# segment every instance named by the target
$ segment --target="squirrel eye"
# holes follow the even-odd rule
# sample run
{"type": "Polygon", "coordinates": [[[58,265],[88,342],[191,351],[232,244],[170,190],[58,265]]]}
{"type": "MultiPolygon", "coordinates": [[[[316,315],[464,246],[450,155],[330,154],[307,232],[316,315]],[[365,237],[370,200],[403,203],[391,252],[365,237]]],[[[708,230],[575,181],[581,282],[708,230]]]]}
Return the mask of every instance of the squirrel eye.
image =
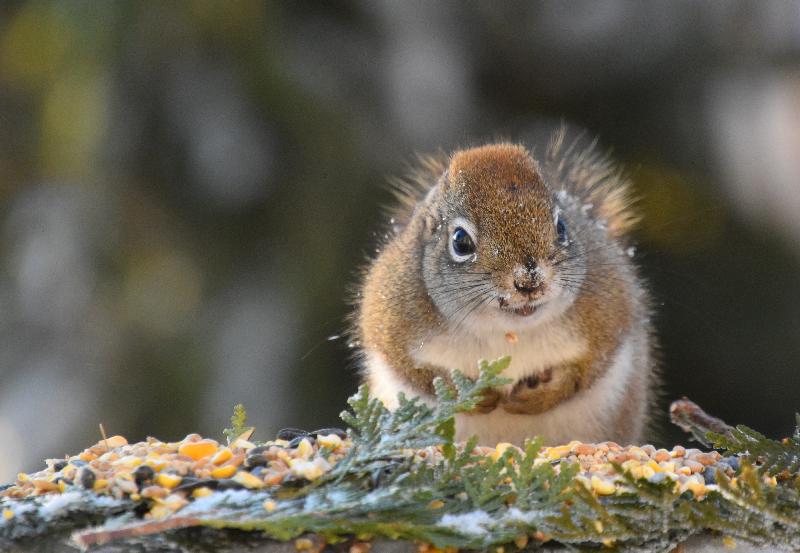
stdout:
{"type": "Polygon", "coordinates": [[[476,249],[474,240],[467,231],[462,227],[457,227],[454,231],[451,238],[450,245],[451,255],[456,262],[464,262],[475,253],[476,249]]]}
{"type": "Polygon", "coordinates": [[[556,223],[556,228],[559,244],[566,245],[569,241],[568,233],[566,224],[561,216],[558,216],[556,223]]]}

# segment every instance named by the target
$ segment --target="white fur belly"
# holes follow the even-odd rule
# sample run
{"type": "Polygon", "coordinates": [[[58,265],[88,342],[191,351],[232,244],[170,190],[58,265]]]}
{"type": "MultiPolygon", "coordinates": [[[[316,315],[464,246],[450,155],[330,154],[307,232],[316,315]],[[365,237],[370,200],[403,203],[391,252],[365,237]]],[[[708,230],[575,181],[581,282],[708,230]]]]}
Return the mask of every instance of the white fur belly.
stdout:
{"type": "Polygon", "coordinates": [[[510,414],[499,408],[487,414],[458,415],[456,419],[457,439],[462,441],[477,435],[480,444],[492,446],[499,442],[523,443],[525,439],[540,436],[549,445],[563,444],[573,440],[592,442],[614,439],[615,433],[611,425],[621,402],[625,401],[625,395],[632,371],[636,369],[636,353],[633,340],[629,337],[617,351],[612,364],[606,374],[590,387],[548,411],[537,415],[524,415],[510,414]]]}
{"type": "MultiPolygon", "coordinates": [[[[461,414],[456,417],[457,439],[462,441],[474,436],[479,437],[479,443],[492,446],[499,442],[523,443],[526,438],[542,437],[546,444],[558,444],[576,440],[596,442],[615,438],[615,433],[611,425],[620,405],[624,401],[630,378],[642,356],[637,355],[636,340],[630,336],[617,351],[612,364],[604,376],[587,389],[546,412],[535,415],[510,414],[500,408],[486,414],[461,414]]],[[[411,397],[417,394],[387,364],[379,353],[367,351],[366,358],[367,380],[370,386],[371,393],[391,409],[397,408],[397,393],[402,392],[411,397]]],[[[431,399],[425,398],[427,403],[432,403],[431,399]]]]}

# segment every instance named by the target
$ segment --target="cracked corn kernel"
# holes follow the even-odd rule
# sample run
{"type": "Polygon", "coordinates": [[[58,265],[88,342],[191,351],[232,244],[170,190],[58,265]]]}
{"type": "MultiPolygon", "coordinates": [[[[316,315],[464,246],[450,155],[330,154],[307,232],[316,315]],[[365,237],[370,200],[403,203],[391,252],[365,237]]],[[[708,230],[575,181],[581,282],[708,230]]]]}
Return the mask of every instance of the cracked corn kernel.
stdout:
{"type": "Polygon", "coordinates": [[[616,489],[613,482],[608,481],[597,476],[593,475],[591,478],[591,486],[593,491],[599,495],[610,495],[614,493],[616,489]]]}
{"type": "Polygon", "coordinates": [[[181,482],[182,478],[181,476],[172,474],[164,473],[160,473],[156,478],[156,482],[162,487],[170,489],[175,487],[181,482]]]}
{"type": "Polygon", "coordinates": [[[335,450],[342,446],[342,441],[340,437],[335,434],[331,434],[326,436],[318,436],[317,441],[320,446],[335,450]]]}
{"type": "Polygon", "coordinates": [[[311,443],[308,439],[303,438],[299,443],[296,449],[297,455],[298,457],[306,459],[310,457],[314,453],[314,449],[311,443]]]}
{"type": "Polygon", "coordinates": [[[229,478],[237,471],[237,467],[232,465],[225,465],[227,466],[217,467],[211,471],[211,476],[218,479],[229,478]]]}
{"type": "Polygon", "coordinates": [[[212,489],[208,487],[204,486],[195,489],[192,493],[192,497],[196,498],[200,498],[208,496],[214,493],[212,489]]]}
{"type": "Polygon", "coordinates": [[[271,512],[275,510],[277,506],[276,502],[272,500],[268,500],[263,503],[263,505],[264,509],[269,512],[271,512]]]}
{"type": "Polygon", "coordinates": [[[212,440],[199,440],[201,441],[183,443],[178,449],[178,453],[181,455],[185,455],[195,460],[198,460],[213,455],[217,450],[218,444],[212,440]]]}
{"type": "Polygon", "coordinates": [[[256,476],[246,471],[239,471],[232,479],[240,484],[249,489],[256,489],[264,487],[265,485],[264,481],[256,476]]]}
{"type": "Polygon", "coordinates": [[[229,460],[233,455],[231,450],[227,447],[223,447],[212,457],[211,462],[212,464],[219,465],[229,460]]]}
{"type": "Polygon", "coordinates": [[[502,442],[497,444],[494,450],[490,455],[491,458],[496,461],[498,459],[511,447],[513,447],[512,444],[506,442],[502,442]]]}
{"type": "Polygon", "coordinates": [[[2,510],[2,515],[5,520],[9,520],[13,518],[15,516],[14,512],[10,509],[7,508],[2,510]]]}

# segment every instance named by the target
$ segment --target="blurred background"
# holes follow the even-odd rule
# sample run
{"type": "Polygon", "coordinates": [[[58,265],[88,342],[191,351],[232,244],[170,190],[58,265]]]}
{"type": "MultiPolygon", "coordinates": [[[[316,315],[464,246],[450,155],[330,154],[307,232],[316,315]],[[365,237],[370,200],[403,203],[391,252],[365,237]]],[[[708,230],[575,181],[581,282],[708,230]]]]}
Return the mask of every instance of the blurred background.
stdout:
{"type": "MultiPolygon", "coordinates": [[[[358,379],[344,332],[348,289],[378,240],[387,176],[402,174],[416,152],[454,148],[495,138],[539,140],[563,121],[594,136],[622,163],[643,199],[637,258],[654,291],[663,361],[664,401],[686,394],[725,420],[749,424],[775,437],[788,434],[800,402],[800,4],[780,1],[418,2],[392,0],[264,3],[247,1],[115,2],[33,0],[0,4],[0,481],[42,465],[41,458],[77,452],[99,438],[98,423],[135,441],[151,435],[173,440],[195,431],[220,438],[235,403],[244,403],[261,439],[288,425],[310,428],[334,425],[358,379]]],[[[662,443],[685,440],[665,423],[662,443]]]]}

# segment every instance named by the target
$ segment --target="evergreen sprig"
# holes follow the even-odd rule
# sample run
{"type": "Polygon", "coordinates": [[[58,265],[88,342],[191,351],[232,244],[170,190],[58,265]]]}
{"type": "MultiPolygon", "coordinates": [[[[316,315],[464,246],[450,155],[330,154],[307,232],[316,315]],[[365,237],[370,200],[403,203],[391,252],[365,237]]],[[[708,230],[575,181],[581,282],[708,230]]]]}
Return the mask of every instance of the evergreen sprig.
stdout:
{"type": "Polygon", "coordinates": [[[773,440],[747,426],[741,425],[731,428],[725,434],[709,432],[708,437],[713,443],[714,447],[723,449],[732,454],[748,456],[753,462],[757,462],[761,470],[770,475],[782,474],[786,476],[796,476],[800,470],[800,415],[796,415],[796,426],[793,436],[780,441],[773,440]]]}

